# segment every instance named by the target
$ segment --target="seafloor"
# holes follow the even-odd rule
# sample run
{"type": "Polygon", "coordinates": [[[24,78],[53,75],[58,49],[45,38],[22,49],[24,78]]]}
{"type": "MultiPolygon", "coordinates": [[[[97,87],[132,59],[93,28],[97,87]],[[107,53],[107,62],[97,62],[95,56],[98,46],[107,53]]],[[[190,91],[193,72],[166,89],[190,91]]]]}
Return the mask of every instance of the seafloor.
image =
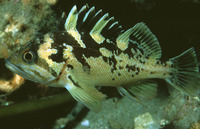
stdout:
{"type": "Polygon", "coordinates": [[[77,5],[79,8],[85,4],[90,6],[95,6],[97,10],[102,9],[105,13],[109,12],[110,16],[114,16],[126,30],[139,22],[144,22],[151,30],[155,34],[159,41],[162,49],[162,60],[164,61],[181,53],[193,46],[199,59],[200,53],[200,0],[108,0],[21,0],[0,0],[0,65],[1,69],[0,78],[0,129],[90,129],[200,129],[200,101],[199,96],[191,97],[186,95],[172,87],[161,80],[156,80],[159,85],[158,93],[154,98],[138,102],[133,101],[125,97],[120,96],[116,89],[107,87],[99,90],[107,94],[108,99],[102,103],[102,109],[98,114],[89,110],[81,104],[76,102],[65,89],[48,87],[25,80],[6,69],[4,59],[10,56],[14,50],[25,44],[39,35],[54,31],[58,31],[64,27],[61,17],[63,12],[68,13],[73,5],[77,5]]]}

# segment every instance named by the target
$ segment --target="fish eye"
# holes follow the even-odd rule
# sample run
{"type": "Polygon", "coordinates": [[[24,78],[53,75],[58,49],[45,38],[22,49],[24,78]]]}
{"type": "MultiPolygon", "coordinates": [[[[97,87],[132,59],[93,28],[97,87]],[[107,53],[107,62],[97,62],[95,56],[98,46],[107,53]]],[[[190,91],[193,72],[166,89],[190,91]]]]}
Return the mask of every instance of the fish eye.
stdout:
{"type": "Polygon", "coordinates": [[[23,60],[27,63],[31,63],[35,60],[35,56],[34,52],[30,51],[25,51],[27,52],[24,52],[23,56],[23,60]]]}

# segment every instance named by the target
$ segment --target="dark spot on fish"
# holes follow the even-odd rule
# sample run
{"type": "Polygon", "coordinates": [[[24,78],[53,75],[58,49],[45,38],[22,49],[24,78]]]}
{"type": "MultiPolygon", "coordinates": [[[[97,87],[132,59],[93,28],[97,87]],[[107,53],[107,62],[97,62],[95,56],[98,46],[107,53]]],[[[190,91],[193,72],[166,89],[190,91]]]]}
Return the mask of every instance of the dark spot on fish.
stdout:
{"type": "Polygon", "coordinates": [[[138,67],[136,67],[136,73],[134,74],[138,75],[140,71],[140,68],[138,67]]]}
{"type": "Polygon", "coordinates": [[[52,69],[51,70],[51,74],[55,77],[57,77],[57,73],[52,69]]]}
{"type": "Polygon", "coordinates": [[[133,77],[134,77],[134,74],[130,75],[133,77]]]}
{"type": "Polygon", "coordinates": [[[111,73],[113,73],[115,69],[112,67],[111,69],[111,73]]]}
{"type": "Polygon", "coordinates": [[[72,46],[80,47],[80,44],[76,41],[78,40],[74,39],[74,37],[69,34],[65,31],[58,31],[53,33],[49,36],[53,39],[54,43],[52,44],[52,48],[58,49],[56,48],[60,47],[64,47],[63,44],[63,43],[67,43],[65,44],[72,46]]]}
{"type": "Polygon", "coordinates": [[[123,60],[119,60],[120,64],[123,60]]]}
{"type": "Polygon", "coordinates": [[[108,61],[110,66],[113,64],[111,61],[108,61]]]}
{"type": "Polygon", "coordinates": [[[142,64],[145,64],[145,61],[140,60],[138,61],[142,64]]]}
{"type": "Polygon", "coordinates": [[[114,64],[113,63],[110,59],[110,58],[103,56],[102,55],[103,58],[101,59],[105,60],[103,61],[109,64],[110,66],[114,64]]]}
{"type": "Polygon", "coordinates": [[[73,66],[69,64],[66,66],[70,69],[73,69],[73,66]]]}
{"type": "Polygon", "coordinates": [[[50,60],[51,58],[53,62],[54,61],[58,63],[64,62],[67,60],[64,60],[63,55],[63,48],[60,48],[57,52],[56,54],[53,54],[48,57],[50,60]]]}
{"type": "Polygon", "coordinates": [[[121,76],[121,73],[118,73],[118,76],[121,76]]]}
{"type": "Polygon", "coordinates": [[[88,74],[90,74],[90,66],[89,65],[85,65],[84,67],[83,65],[83,71],[87,73],[88,74]]]}
{"type": "Polygon", "coordinates": [[[137,70],[136,69],[135,65],[130,65],[132,66],[126,65],[125,69],[126,68],[128,71],[128,72],[133,71],[137,70]]]}
{"type": "Polygon", "coordinates": [[[112,78],[112,81],[115,81],[115,78],[112,78]]]}
{"type": "Polygon", "coordinates": [[[93,58],[101,56],[101,53],[98,51],[97,51],[90,49],[79,47],[73,47],[73,51],[72,51],[76,58],[83,66],[83,68],[86,67],[90,68],[90,66],[87,61],[88,60],[84,58],[85,55],[86,58],[95,57],[93,58]]]}
{"type": "Polygon", "coordinates": [[[103,62],[107,62],[107,58],[104,56],[102,56],[102,59],[105,61],[103,62]]]}
{"type": "Polygon", "coordinates": [[[140,68],[138,67],[136,68],[138,72],[140,72],[140,68]]]}
{"type": "Polygon", "coordinates": [[[101,53],[100,52],[93,49],[84,48],[80,47],[73,47],[73,52],[75,55],[75,57],[79,58],[83,58],[83,54],[86,58],[92,57],[96,58],[94,57],[100,57],[101,55],[101,53]]]}
{"type": "Polygon", "coordinates": [[[154,74],[156,72],[151,71],[150,74],[154,74]]]}
{"type": "MultiPolygon", "coordinates": [[[[142,53],[144,53],[142,48],[138,46],[140,45],[139,44],[134,42],[135,40],[137,43],[137,39],[136,41],[133,36],[130,36],[130,40],[131,39],[129,44],[128,47],[124,52],[125,53],[129,55],[129,58],[133,58],[135,54],[136,54],[138,53],[133,53],[132,50],[132,48],[135,52],[140,51],[142,53]],[[134,38],[131,38],[132,37],[134,38]]],[[[140,58],[136,56],[136,59],[140,58]]]]}
{"type": "Polygon", "coordinates": [[[113,56],[111,57],[103,57],[103,60],[108,63],[109,63],[110,66],[112,66],[111,71],[113,74],[114,70],[117,70],[116,63],[117,65],[117,61],[115,57],[113,56]]]}
{"type": "Polygon", "coordinates": [[[139,58],[142,58],[142,55],[138,55],[139,58]]]}
{"type": "Polygon", "coordinates": [[[119,66],[120,71],[122,68],[123,70],[123,66],[119,66]]]}
{"type": "Polygon", "coordinates": [[[81,86],[73,80],[71,76],[69,75],[68,77],[72,82],[74,85],[80,88],[81,88],[81,86]]]}
{"type": "Polygon", "coordinates": [[[160,61],[156,61],[156,65],[159,65],[160,63],[160,61]]]}
{"type": "Polygon", "coordinates": [[[65,47],[64,48],[63,43],[68,43],[66,44],[74,47],[80,47],[80,46],[76,40],[75,40],[73,36],[72,36],[66,32],[60,31],[52,33],[50,33],[48,34],[50,38],[53,38],[51,39],[55,42],[51,44],[51,49],[56,49],[57,51],[57,53],[55,54],[50,55],[49,58],[58,63],[65,61],[64,62],[66,61],[63,56],[63,52],[65,47]]]}
{"type": "Polygon", "coordinates": [[[144,54],[144,52],[141,48],[140,51],[143,56],[144,54]]]}

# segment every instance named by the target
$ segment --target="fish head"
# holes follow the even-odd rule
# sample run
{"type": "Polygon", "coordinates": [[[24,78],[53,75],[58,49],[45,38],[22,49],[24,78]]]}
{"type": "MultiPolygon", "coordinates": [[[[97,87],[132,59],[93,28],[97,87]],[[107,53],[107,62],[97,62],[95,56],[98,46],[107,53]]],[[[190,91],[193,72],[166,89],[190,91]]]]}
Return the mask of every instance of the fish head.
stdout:
{"type": "Polygon", "coordinates": [[[8,58],[7,57],[5,66],[13,72],[21,76],[26,79],[39,83],[43,84],[47,83],[52,80],[56,78],[57,76],[56,72],[51,68],[46,60],[40,57],[41,55],[41,50],[39,54],[39,47],[41,44],[36,41],[32,41],[21,47],[20,48],[20,49],[14,51],[12,55],[8,58]]]}

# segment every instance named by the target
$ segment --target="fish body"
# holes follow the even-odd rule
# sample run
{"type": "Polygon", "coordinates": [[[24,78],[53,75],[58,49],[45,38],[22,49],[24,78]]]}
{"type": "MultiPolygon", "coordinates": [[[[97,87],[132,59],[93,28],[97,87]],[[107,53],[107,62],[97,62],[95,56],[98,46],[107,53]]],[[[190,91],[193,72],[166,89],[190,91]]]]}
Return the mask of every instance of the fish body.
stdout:
{"type": "Polygon", "coordinates": [[[157,85],[151,79],[156,78],[163,79],[176,88],[190,95],[194,95],[198,88],[199,81],[198,65],[195,52],[193,48],[191,48],[179,55],[164,62],[160,60],[161,56],[161,49],[158,41],[155,36],[143,22],[137,24],[133,27],[125,31],[120,24],[112,17],[107,13],[103,15],[102,10],[96,11],[94,7],[90,8],[85,5],[78,11],[76,5],[72,8],[67,18],[64,26],[64,30],[48,33],[24,45],[6,60],[6,65],[9,69],[27,79],[50,86],[59,87],[65,87],[77,101],[81,102],[94,111],[98,111],[101,106],[101,101],[107,97],[95,88],[97,86],[112,86],[117,88],[121,94],[126,95],[132,99],[148,98],[154,96],[157,90],[157,85]]]}

